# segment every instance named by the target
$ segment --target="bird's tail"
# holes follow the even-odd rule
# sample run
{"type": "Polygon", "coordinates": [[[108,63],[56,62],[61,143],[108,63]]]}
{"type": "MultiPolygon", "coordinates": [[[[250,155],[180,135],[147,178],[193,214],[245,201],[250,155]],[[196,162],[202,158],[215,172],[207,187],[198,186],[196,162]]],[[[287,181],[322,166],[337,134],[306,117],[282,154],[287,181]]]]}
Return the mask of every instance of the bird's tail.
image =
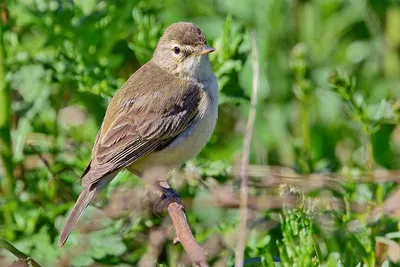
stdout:
{"type": "MultiPolygon", "coordinates": [[[[114,179],[118,172],[119,171],[115,171],[115,172],[108,174],[104,177],[100,178],[98,182],[86,186],[79,196],[79,197],[72,210],[62,230],[60,237],[58,246],[61,248],[64,244],[68,238],[81,214],[90,203],[97,193],[101,191],[110,181],[114,179]]],[[[90,175],[87,172],[86,175],[90,175]]]]}
{"type": "Polygon", "coordinates": [[[64,244],[68,238],[74,227],[77,221],[84,210],[89,204],[95,195],[98,190],[98,187],[90,188],[90,186],[85,188],[84,189],[81,193],[68,218],[64,226],[60,236],[58,247],[61,248],[64,244]]]}

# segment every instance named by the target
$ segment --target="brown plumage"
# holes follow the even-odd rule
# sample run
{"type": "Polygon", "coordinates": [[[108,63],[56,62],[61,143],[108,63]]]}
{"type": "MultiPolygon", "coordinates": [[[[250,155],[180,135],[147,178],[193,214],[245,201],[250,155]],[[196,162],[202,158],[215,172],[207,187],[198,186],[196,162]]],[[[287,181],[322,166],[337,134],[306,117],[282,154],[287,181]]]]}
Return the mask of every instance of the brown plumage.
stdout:
{"type": "Polygon", "coordinates": [[[194,84],[170,75],[153,63],[149,62],[136,72],[115,95],[111,101],[105,117],[104,122],[94,147],[91,163],[88,167],[82,180],[82,185],[86,187],[96,183],[101,177],[127,166],[151,152],[169,143],[190,124],[198,112],[197,108],[201,99],[201,90],[194,84]],[[156,72],[159,74],[153,79],[136,79],[140,76],[146,77],[148,73],[156,72]],[[147,91],[148,85],[159,89],[155,91],[147,91]],[[147,105],[151,101],[155,101],[158,105],[147,105]],[[167,93],[174,90],[174,94],[167,93]],[[193,89],[187,90],[188,86],[193,89]]]}
{"type": "Polygon", "coordinates": [[[147,169],[159,165],[167,166],[171,168],[178,166],[185,160],[197,154],[208,140],[213,130],[217,115],[218,88],[206,54],[213,50],[205,46],[205,39],[198,27],[191,23],[177,23],[170,26],[161,38],[151,61],[147,63],[129,78],[112,99],[109,105],[102,125],[95,142],[90,162],[81,177],[84,189],[78,199],[63,229],[60,237],[59,246],[63,246],[79,217],[96,194],[115,177],[120,170],[125,168],[139,175],[147,169]],[[174,49],[177,45],[181,48],[190,51],[186,54],[177,53],[174,49]],[[207,51],[202,54],[198,52],[207,51]]]}
{"type": "Polygon", "coordinates": [[[202,45],[206,45],[206,38],[198,27],[192,23],[188,22],[182,22],[180,23],[176,23],[167,28],[163,35],[160,39],[160,42],[163,43],[171,41],[179,41],[183,45],[197,46],[202,45]]]}

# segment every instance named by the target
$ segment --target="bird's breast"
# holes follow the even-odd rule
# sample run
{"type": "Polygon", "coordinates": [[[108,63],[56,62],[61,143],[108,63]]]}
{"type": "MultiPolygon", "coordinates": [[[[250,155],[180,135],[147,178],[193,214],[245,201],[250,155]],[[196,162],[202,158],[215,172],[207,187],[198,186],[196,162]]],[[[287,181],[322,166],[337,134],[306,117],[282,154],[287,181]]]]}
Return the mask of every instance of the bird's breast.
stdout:
{"type": "Polygon", "coordinates": [[[202,93],[204,94],[199,106],[199,113],[190,126],[178,136],[168,146],[161,150],[150,154],[132,165],[132,169],[142,172],[151,167],[159,165],[173,168],[178,167],[185,161],[196,156],[208,142],[214,130],[218,114],[218,88],[215,82],[215,88],[208,88],[202,93]]]}

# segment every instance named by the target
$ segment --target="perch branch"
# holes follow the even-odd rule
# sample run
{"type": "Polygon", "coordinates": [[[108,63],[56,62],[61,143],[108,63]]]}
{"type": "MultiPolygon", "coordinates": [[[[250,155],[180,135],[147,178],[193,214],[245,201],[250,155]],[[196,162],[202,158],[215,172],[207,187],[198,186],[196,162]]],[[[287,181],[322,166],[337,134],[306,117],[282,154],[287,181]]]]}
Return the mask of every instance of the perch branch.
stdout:
{"type": "Polygon", "coordinates": [[[258,51],[256,37],[254,30],[250,30],[250,34],[252,46],[252,50],[253,58],[252,56],[253,72],[253,83],[252,94],[249,113],[246,129],[246,134],[244,138],[244,141],[242,157],[240,165],[240,176],[241,180],[240,195],[240,218],[238,243],[236,248],[235,267],[242,267],[244,260],[244,250],[246,241],[247,231],[248,203],[248,178],[247,171],[248,173],[250,151],[254,125],[256,114],[257,97],[259,80],[259,72],[258,51]]]}
{"type": "MultiPolygon", "coordinates": [[[[171,217],[176,233],[176,237],[173,244],[181,243],[184,249],[188,255],[191,261],[193,266],[198,267],[208,267],[208,265],[204,251],[200,245],[196,241],[191,231],[185,215],[184,207],[181,203],[173,202],[169,204],[167,209],[170,217],[171,217]]],[[[163,181],[163,187],[170,188],[170,187],[166,181],[163,181]]]]}

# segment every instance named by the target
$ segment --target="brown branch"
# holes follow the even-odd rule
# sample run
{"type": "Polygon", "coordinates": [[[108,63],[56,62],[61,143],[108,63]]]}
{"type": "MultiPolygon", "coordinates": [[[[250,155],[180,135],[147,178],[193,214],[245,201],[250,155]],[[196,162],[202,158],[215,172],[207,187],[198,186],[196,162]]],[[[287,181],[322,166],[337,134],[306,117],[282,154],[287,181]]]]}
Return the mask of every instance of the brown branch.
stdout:
{"type": "Polygon", "coordinates": [[[315,173],[303,175],[296,173],[294,169],[279,166],[257,165],[249,165],[247,175],[250,177],[256,177],[267,178],[269,179],[263,182],[264,186],[272,186],[285,183],[291,184],[302,183],[309,186],[316,187],[324,187],[328,184],[339,184],[346,181],[350,178],[358,182],[368,183],[381,182],[396,182],[400,183],[400,170],[393,170],[377,169],[371,172],[361,172],[356,174],[350,173],[315,173]],[[310,181],[314,182],[319,181],[317,184],[311,184],[310,181]]]}
{"type": "Polygon", "coordinates": [[[240,173],[241,182],[240,193],[240,218],[238,244],[237,242],[235,261],[235,267],[242,267],[244,260],[244,250],[246,241],[247,231],[248,200],[248,164],[250,153],[251,142],[256,114],[257,97],[259,80],[259,72],[258,51],[256,38],[254,30],[250,30],[250,34],[252,45],[252,50],[253,58],[252,56],[253,70],[253,82],[252,95],[250,105],[249,115],[246,128],[246,134],[244,140],[243,150],[241,162],[240,173]]]}
{"type": "MultiPolygon", "coordinates": [[[[221,252],[221,250],[225,249],[226,247],[221,236],[217,235],[211,235],[207,240],[206,242],[202,244],[202,246],[207,256],[207,258],[211,258],[218,257],[221,252]]],[[[181,256],[180,260],[180,264],[184,266],[188,266],[189,265],[191,261],[188,256],[189,255],[185,254],[181,256]]],[[[214,266],[219,266],[216,264],[214,264],[214,266]]]]}
{"type": "MultiPolygon", "coordinates": [[[[176,233],[176,237],[173,244],[181,243],[184,249],[188,255],[191,261],[193,266],[198,267],[208,267],[208,265],[204,251],[200,245],[196,241],[191,231],[185,215],[184,207],[181,203],[173,202],[169,204],[167,209],[170,217],[171,217],[176,233]]],[[[165,188],[170,188],[169,184],[164,180],[161,185],[165,188]]]]}
{"type": "Polygon", "coordinates": [[[13,262],[10,266],[24,266],[41,267],[41,265],[27,255],[22,252],[13,246],[12,244],[5,240],[1,238],[0,239],[0,249],[4,249],[8,251],[18,258],[18,260],[13,262]]]}

